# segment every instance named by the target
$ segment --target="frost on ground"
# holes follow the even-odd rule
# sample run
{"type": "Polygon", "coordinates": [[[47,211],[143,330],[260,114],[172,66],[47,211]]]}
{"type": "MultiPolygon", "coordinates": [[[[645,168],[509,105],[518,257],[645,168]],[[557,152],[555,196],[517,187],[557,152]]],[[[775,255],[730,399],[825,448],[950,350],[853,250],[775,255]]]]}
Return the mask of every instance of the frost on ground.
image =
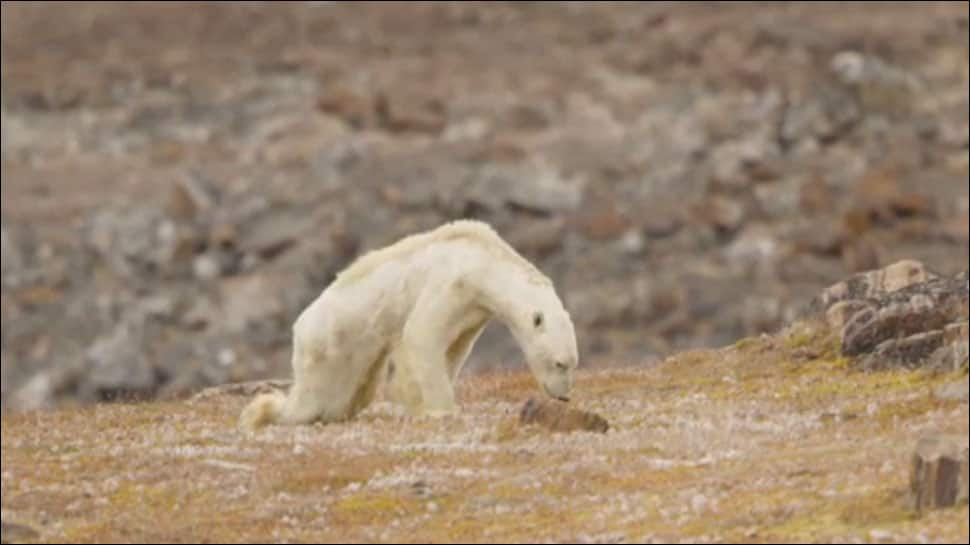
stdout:
{"type": "Polygon", "coordinates": [[[271,429],[249,436],[234,429],[235,417],[248,398],[225,393],[189,402],[107,406],[5,417],[2,422],[2,495],[4,523],[25,524],[37,530],[41,541],[76,542],[162,541],[167,542],[563,542],[929,542],[969,540],[967,507],[916,516],[905,503],[911,456],[918,439],[929,434],[968,434],[968,405],[934,396],[935,389],[955,378],[910,370],[862,374],[822,346],[816,360],[798,362],[806,343],[825,343],[799,332],[746,341],[722,351],[686,353],[654,368],[590,372],[582,375],[574,405],[609,419],[610,432],[558,434],[519,424],[519,410],[537,390],[528,374],[473,377],[461,382],[461,414],[445,419],[412,419],[385,402],[376,404],[356,421],[328,426],[271,429]]]}

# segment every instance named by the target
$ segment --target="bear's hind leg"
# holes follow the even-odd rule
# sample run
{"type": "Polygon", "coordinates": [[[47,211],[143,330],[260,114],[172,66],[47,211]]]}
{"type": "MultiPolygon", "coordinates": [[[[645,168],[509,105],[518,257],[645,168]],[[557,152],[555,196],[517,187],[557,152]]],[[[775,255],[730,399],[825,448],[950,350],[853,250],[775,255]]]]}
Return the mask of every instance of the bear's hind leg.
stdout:
{"type": "Polygon", "coordinates": [[[294,354],[294,381],[281,414],[280,423],[288,425],[305,425],[317,422],[330,423],[344,420],[348,417],[353,394],[358,383],[359,375],[353,373],[353,367],[346,364],[342,370],[339,366],[341,362],[334,361],[325,348],[319,346],[305,347],[299,340],[295,343],[294,354]]]}
{"type": "Polygon", "coordinates": [[[370,364],[355,394],[351,400],[349,409],[348,418],[354,418],[371,404],[375,398],[389,359],[389,349],[385,347],[380,353],[374,362],[370,364]]]}

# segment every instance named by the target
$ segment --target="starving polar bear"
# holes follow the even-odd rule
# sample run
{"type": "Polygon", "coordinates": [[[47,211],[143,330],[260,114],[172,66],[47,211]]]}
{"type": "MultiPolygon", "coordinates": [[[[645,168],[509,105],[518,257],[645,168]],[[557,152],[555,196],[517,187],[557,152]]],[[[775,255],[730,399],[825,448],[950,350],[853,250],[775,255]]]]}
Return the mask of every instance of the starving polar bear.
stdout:
{"type": "Polygon", "coordinates": [[[373,401],[382,377],[390,373],[390,395],[417,416],[441,416],[455,412],[454,383],[479,336],[493,318],[505,324],[519,344],[536,379],[549,396],[566,402],[573,386],[578,357],[573,323],[556,293],[552,282],[501,238],[489,225],[465,219],[405,238],[388,247],[364,255],[339,274],[335,281],[304,311],[293,326],[293,385],[288,395],[278,393],[259,396],[242,412],[240,426],[249,430],[272,424],[296,425],[352,419],[373,401]]]}

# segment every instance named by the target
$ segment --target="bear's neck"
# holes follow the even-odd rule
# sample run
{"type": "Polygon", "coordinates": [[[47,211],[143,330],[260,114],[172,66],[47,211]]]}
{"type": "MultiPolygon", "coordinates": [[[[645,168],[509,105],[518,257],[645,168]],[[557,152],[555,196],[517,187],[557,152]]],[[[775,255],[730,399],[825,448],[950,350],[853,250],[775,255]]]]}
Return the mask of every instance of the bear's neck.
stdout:
{"type": "Polygon", "coordinates": [[[480,282],[477,287],[478,297],[477,304],[493,315],[495,319],[505,324],[509,330],[523,348],[527,345],[527,336],[531,329],[529,322],[533,313],[531,306],[536,306],[536,292],[550,287],[530,281],[529,276],[513,267],[495,265],[488,267],[480,277],[480,282]]]}

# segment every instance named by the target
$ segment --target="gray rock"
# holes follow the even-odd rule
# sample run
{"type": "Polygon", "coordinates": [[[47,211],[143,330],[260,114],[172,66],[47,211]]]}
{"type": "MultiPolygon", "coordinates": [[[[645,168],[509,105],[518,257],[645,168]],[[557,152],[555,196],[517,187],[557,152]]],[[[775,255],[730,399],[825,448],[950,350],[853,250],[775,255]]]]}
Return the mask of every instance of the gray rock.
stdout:
{"type": "Polygon", "coordinates": [[[228,268],[218,254],[214,252],[210,252],[196,257],[193,261],[193,274],[198,280],[208,282],[219,278],[224,275],[228,268]]]}
{"type": "Polygon", "coordinates": [[[98,256],[109,264],[116,274],[127,278],[144,279],[156,277],[160,274],[172,271],[174,267],[189,259],[202,238],[193,227],[169,221],[159,210],[148,207],[136,207],[128,210],[105,210],[98,213],[90,220],[86,230],[86,242],[98,256]]]}
{"type": "Polygon", "coordinates": [[[270,261],[285,253],[307,237],[313,236],[314,222],[312,216],[289,209],[282,209],[258,219],[251,224],[244,226],[243,234],[239,242],[239,249],[244,253],[255,257],[263,261],[270,261]]]}
{"type": "Polygon", "coordinates": [[[147,355],[146,328],[145,317],[129,316],[116,326],[114,331],[95,342],[88,351],[86,358],[89,368],[83,377],[80,393],[83,398],[105,401],[113,401],[121,399],[150,397],[161,385],[165,378],[154,366],[147,355]]]}
{"type": "Polygon", "coordinates": [[[488,167],[479,175],[472,188],[469,197],[471,201],[490,209],[495,209],[506,205],[544,214],[562,213],[577,210],[583,199],[583,184],[573,181],[567,181],[551,168],[542,165],[518,167],[498,166],[488,167]]]}
{"type": "Polygon", "coordinates": [[[970,401],[970,380],[966,377],[961,381],[956,382],[938,387],[934,393],[937,399],[945,401],[949,401],[967,403],[970,401]]]}
{"type": "Polygon", "coordinates": [[[910,503],[915,510],[921,513],[932,510],[949,508],[968,503],[968,438],[964,436],[941,436],[921,439],[914,454],[910,486],[910,503]]]}
{"type": "Polygon", "coordinates": [[[921,85],[919,80],[913,74],[878,57],[870,56],[854,51],[844,51],[835,55],[830,62],[830,68],[838,82],[854,92],[859,103],[866,111],[897,115],[910,113],[914,106],[914,102],[921,85]]]}
{"type": "Polygon", "coordinates": [[[7,405],[12,408],[22,411],[36,411],[54,408],[56,402],[57,380],[53,371],[43,371],[34,374],[26,383],[13,393],[12,398],[7,405]]]}

